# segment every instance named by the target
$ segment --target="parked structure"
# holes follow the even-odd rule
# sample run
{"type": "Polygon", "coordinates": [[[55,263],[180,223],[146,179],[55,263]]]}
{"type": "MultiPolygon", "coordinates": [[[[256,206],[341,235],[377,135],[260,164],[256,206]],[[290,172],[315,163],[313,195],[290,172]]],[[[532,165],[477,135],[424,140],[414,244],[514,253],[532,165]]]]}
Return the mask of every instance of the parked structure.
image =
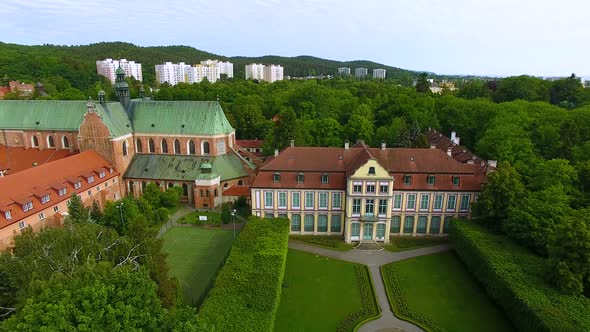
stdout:
{"type": "Polygon", "coordinates": [[[113,84],[115,83],[116,79],[116,70],[120,67],[125,73],[125,77],[132,77],[141,82],[143,78],[142,73],[142,65],[131,60],[129,61],[125,59],[115,60],[109,58],[102,60],[96,61],[97,73],[110,79],[113,84]]]}

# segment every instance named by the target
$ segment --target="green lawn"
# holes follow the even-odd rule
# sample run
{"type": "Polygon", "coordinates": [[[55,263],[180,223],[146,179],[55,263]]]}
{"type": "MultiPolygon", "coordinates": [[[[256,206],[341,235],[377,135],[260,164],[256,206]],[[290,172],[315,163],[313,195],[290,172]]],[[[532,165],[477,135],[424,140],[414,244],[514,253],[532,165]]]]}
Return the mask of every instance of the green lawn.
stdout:
{"type": "Polygon", "coordinates": [[[195,306],[200,304],[210,287],[213,278],[226,256],[230,248],[233,241],[233,232],[225,230],[194,228],[176,227],[167,231],[163,236],[164,244],[164,250],[168,254],[167,261],[170,268],[170,274],[178,279],[182,289],[184,301],[186,304],[195,306]]]}
{"type": "Polygon", "coordinates": [[[177,222],[181,224],[191,223],[197,225],[210,225],[212,224],[216,225],[220,225],[221,221],[221,214],[216,212],[192,212],[180,218],[177,222]],[[206,216],[208,221],[200,221],[198,216],[206,216]]]}
{"type": "Polygon", "coordinates": [[[275,331],[335,331],[339,323],[348,315],[362,309],[361,298],[355,273],[356,264],[328,258],[290,249],[287,256],[287,261],[280,303],[275,322],[275,331]]]}
{"type": "Polygon", "coordinates": [[[419,248],[448,243],[448,237],[428,236],[390,236],[390,242],[388,245],[384,245],[384,248],[389,251],[396,252],[417,249],[419,248]]]}
{"type": "MultiPolygon", "coordinates": [[[[480,332],[513,331],[512,326],[505,315],[496,307],[454,254],[449,252],[409,259],[384,266],[382,271],[385,275],[385,280],[389,291],[396,288],[391,282],[390,273],[393,271],[403,298],[409,311],[434,322],[443,329],[449,331],[476,331],[480,332]]],[[[394,290],[390,295],[390,299],[396,295],[394,290]]]]}

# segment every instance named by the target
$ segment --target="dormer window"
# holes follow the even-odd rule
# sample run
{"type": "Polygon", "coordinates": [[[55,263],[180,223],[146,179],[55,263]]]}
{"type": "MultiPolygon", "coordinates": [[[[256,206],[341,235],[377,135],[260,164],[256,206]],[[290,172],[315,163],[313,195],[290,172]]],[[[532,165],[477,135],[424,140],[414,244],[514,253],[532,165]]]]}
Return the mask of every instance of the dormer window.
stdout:
{"type": "Polygon", "coordinates": [[[81,188],[81,181],[77,181],[79,182],[75,182],[74,185],[74,189],[78,189],[81,188]]]}
{"type": "Polygon", "coordinates": [[[109,170],[109,174],[110,172],[112,174],[114,170],[112,169],[114,168],[110,168],[109,170]]]}
{"type": "Polygon", "coordinates": [[[459,186],[460,184],[460,178],[457,176],[453,176],[452,178],[452,182],[453,186],[459,186]]]}
{"type": "Polygon", "coordinates": [[[297,183],[299,184],[303,184],[304,182],[304,175],[303,173],[299,173],[297,176],[297,183]]]}
{"type": "Polygon", "coordinates": [[[369,167],[368,173],[369,175],[373,175],[377,174],[375,172],[375,167],[371,167],[373,166],[369,167]]]}
{"type": "Polygon", "coordinates": [[[22,205],[22,207],[24,212],[26,212],[32,209],[33,207],[33,206],[32,202],[28,202],[22,205]]]}
{"type": "Polygon", "coordinates": [[[58,195],[61,196],[65,195],[67,191],[67,189],[66,188],[62,188],[58,191],[58,195]]]}
{"type": "Polygon", "coordinates": [[[106,176],[106,172],[104,171],[103,171],[99,173],[99,178],[104,178],[106,176]]]}
{"type": "Polygon", "coordinates": [[[413,178],[409,175],[405,175],[403,178],[403,181],[405,185],[411,185],[412,179],[413,178]]]}
{"type": "Polygon", "coordinates": [[[12,219],[11,211],[5,211],[5,218],[8,220],[12,219]]]}
{"type": "Polygon", "coordinates": [[[46,203],[50,201],[50,197],[49,194],[47,194],[41,197],[41,203],[45,204],[46,203]]]}
{"type": "Polygon", "coordinates": [[[89,184],[94,182],[94,176],[89,176],[88,178],[87,176],[87,181],[89,184]]]}
{"type": "Polygon", "coordinates": [[[321,183],[323,184],[327,184],[329,182],[329,178],[328,174],[323,174],[321,177],[321,183]]]}
{"type": "Polygon", "coordinates": [[[427,178],[427,185],[435,185],[435,176],[431,175],[428,175],[427,178]]]}
{"type": "Polygon", "coordinates": [[[280,183],[280,173],[277,172],[273,174],[273,182],[276,183],[280,183]]]}

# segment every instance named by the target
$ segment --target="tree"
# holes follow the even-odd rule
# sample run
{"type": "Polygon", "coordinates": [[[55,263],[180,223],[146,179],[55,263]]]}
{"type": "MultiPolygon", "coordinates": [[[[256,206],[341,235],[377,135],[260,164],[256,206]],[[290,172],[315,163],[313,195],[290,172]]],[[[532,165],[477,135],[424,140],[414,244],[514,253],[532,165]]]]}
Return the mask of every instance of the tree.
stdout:
{"type": "Polygon", "coordinates": [[[550,100],[552,104],[557,105],[561,107],[570,109],[574,108],[578,105],[581,100],[581,96],[583,92],[584,87],[582,85],[580,80],[572,73],[570,77],[563,79],[557,80],[553,82],[549,92],[550,96],[550,100]]]}
{"type": "Polygon", "coordinates": [[[374,128],[372,122],[364,116],[357,114],[353,114],[349,119],[346,125],[344,130],[345,136],[349,141],[354,142],[358,140],[363,140],[368,143],[372,142],[372,138],[374,133],[374,128]]]}
{"type": "Polygon", "coordinates": [[[73,193],[70,198],[67,204],[68,210],[69,220],[76,223],[87,222],[90,217],[88,208],[85,207],[80,197],[75,193],[73,193]]]}
{"type": "Polygon", "coordinates": [[[182,196],[182,188],[179,186],[174,186],[170,188],[169,188],[164,192],[162,193],[161,198],[161,202],[162,206],[169,208],[177,207],[180,203],[180,199],[182,196]]]}
{"type": "Polygon", "coordinates": [[[156,184],[152,183],[148,183],[144,189],[143,192],[142,198],[148,202],[152,207],[156,209],[160,207],[162,204],[161,205],[162,197],[162,192],[158,186],[156,184]]]}
{"type": "Polygon", "coordinates": [[[132,221],[133,221],[140,217],[141,213],[137,203],[132,197],[128,197],[116,202],[106,202],[104,209],[104,215],[102,221],[102,225],[115,229],[120,234],[126,234],[126,231],[132,221]]]}
{"type": "Polygon", "coordinates": [[[90,212],[90,220],[93,222],[97,223],[101,223],[103,215],[103,214],[97,201],[95,200],[92,205],[90,212]]]}
{"type": "Polygon", "coordinates": [[[430,84],[427,80],[427,73],[421,73],[418,77],[415,88],[417,92],[423,93],[430,92],[430,84]]]}
{"type": "Polygon", "coordinates": [[[231,203],[227,202],[222,204],[221,219],[222,223],[224,224],[228,224],[232,221],[232,217],[231,213],[233,208],[231,203]]]}
{"type": "Polygon", "coordinates": [[[299,125],[295,111],[292,108],[288,107],[282,110],[279,114],[279,118],[275,126],[274,131],[274,148],[282,149],[290,145],[290,140],[294,140],[296,144],[301,144],[302,140],[299,125]]]}

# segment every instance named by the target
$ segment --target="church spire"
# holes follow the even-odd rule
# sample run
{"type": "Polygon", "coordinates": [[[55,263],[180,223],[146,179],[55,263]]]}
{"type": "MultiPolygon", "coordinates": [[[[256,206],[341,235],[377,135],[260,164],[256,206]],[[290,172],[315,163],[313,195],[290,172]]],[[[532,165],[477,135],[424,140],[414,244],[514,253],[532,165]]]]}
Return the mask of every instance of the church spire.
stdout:
{"type": "Polygon", "coordinates": [[[123,106],[127,112],[130,102],[130,95],[129,86],[125,79],[125,71],[120,67],[116,70],[116,76],[115,89],[116,95],[120,102],[123,106]]]}

